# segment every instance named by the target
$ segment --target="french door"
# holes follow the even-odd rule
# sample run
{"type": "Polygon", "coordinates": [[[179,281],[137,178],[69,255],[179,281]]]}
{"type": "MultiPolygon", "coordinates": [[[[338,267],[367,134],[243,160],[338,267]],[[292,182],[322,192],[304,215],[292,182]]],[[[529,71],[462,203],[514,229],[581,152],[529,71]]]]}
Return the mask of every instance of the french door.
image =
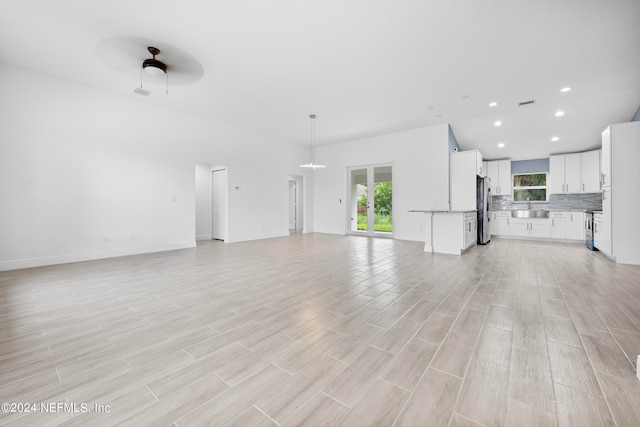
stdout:
{"type": "Polygon", "coordinates": [[[392,204],[392,165],[370,165],[368,166],[354,167],[349,169],[349,193],[350,197],[349,224],[349,230],[351,234],[393,237],[392,217],[393,213],[392,204]]]}

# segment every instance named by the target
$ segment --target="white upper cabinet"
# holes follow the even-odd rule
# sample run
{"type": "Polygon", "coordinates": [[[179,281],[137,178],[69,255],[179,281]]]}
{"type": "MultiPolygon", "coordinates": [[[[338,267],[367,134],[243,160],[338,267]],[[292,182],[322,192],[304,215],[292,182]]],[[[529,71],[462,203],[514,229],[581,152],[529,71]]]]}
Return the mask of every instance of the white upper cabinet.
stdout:
{"type": "Polygon", "coordinates": [[[611,185],[611,128],[607,127],[602,133],[602,145],[600,161],[601,180],[601,187],[607,187],[611,185]]]}
{"type": "Polygon", "coordinates": [[[581,191],[584,193],[595,193],[601,191],[600,184],[600,149],[587,152],[581,153],[581,191]]]}
{"type": "Polygon", "coordinates": [[[492,195],[511,195],[511,160],[500,160],[496,161],[487,161],[487,175],[491,181],[491,189],[492,195]]]}
{"type": "Polygon", "coordinates": [[[549,188],[549,192],[552,194],[564,193],[565,186],[564,173],[565,168],[564,161],[564,155],[553,155],[549,157],[549,174],[548,178],[549,188]]]}
{"type": "Polygon", "coordinates": [[[599,192],[599,150],[589,152],[555,155],[549,156],[549,190],[551,194],[583,193],[588,192],[599,192]]]}

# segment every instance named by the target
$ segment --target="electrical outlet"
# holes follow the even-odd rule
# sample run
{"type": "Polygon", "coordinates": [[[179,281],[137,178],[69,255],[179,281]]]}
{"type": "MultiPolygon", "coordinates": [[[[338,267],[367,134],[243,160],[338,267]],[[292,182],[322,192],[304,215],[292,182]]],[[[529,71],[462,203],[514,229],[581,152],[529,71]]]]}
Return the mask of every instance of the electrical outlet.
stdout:
{"type": "Polygon", "coordinates": [[[105,236],[104,238],[103,236],[103,243],[105,244],[109,243],[110,240],[109,237],[105,236]]]}

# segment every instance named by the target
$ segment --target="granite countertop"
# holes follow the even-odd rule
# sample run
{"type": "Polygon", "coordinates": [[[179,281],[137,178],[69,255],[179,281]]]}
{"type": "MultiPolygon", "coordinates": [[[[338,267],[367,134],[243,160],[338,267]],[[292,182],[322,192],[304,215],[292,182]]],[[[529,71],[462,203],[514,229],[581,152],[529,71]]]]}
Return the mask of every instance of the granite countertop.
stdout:
{"type": "Polygon", "coordinates": [[[530,208],[521,208],[499,209],[494,209],[491,211],[499,212],[504,211],[508,212],[516,210],[540,210],[554,212],[586,212],[589,210],[582,208],[583,209],[573,208],[537,208],[533,206],[530,208]]]}
{"type": "Polygon", "coordinates": [[[462,213],[477,212],[477,210],[472,210],[460,211],[452,210],[448,211],[444,210],[408,210],[408,212],[412,212],[431,213],[462,213]]]}

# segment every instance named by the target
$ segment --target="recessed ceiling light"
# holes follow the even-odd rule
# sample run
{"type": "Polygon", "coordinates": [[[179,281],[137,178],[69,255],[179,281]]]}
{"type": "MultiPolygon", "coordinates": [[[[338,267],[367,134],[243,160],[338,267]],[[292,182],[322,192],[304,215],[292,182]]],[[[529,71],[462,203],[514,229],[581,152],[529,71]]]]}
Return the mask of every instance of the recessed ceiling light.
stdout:
{"type": "Polygon", "coordinates": [[[502,122],[498,120],[498,122],[497,120],[494,124],[494,126],[498,127],[502,125],[502,122]]]}
{"type": "Polygon", "coordinates": [[[469,99],[470,97],[470,95],[466,95],[462,96],[462,99],[469,99]]]}
{"type": "Polygon", "coordinates": [[[555,114],[556,117],[560,117],[564,115],[565,114],[564,111],[557,111],[555,114]]]}
{"type": "Polygon", "coordinates": [[[559,140],[559,137],[555,136],[554,135],[551,139],[551,141],[555,142],[559,140]]]}
{"type": "Polygon", "coordinates": [[[565,87],[561,89],[560,92],[564,93],[567,92],[571,91],[571,87],[565,87]]]}
{"type": "Polygon", "coordinates": [[[434,107],[435,106],[431,105],[426,108],[428,109],[434,109],[434,107]]]}
{"type": "Polygon", "coordinates": [[[500,148],[502,148],[506,145],[505,144],[501,142],[501,144],[500,142],[497,146],[500,148]]]}
{"type": "Polygon", "coordinates": [[[489,102],[489,107],[494,107],[498,105],[498,103],[496,102],[491,102],[490,104],[489,102]]]}
{"type": "Polygon", "coordinates": [[[441,118],[442,116],[443,115],[439,114],[434,117],[438,118],[441,118]]]}

